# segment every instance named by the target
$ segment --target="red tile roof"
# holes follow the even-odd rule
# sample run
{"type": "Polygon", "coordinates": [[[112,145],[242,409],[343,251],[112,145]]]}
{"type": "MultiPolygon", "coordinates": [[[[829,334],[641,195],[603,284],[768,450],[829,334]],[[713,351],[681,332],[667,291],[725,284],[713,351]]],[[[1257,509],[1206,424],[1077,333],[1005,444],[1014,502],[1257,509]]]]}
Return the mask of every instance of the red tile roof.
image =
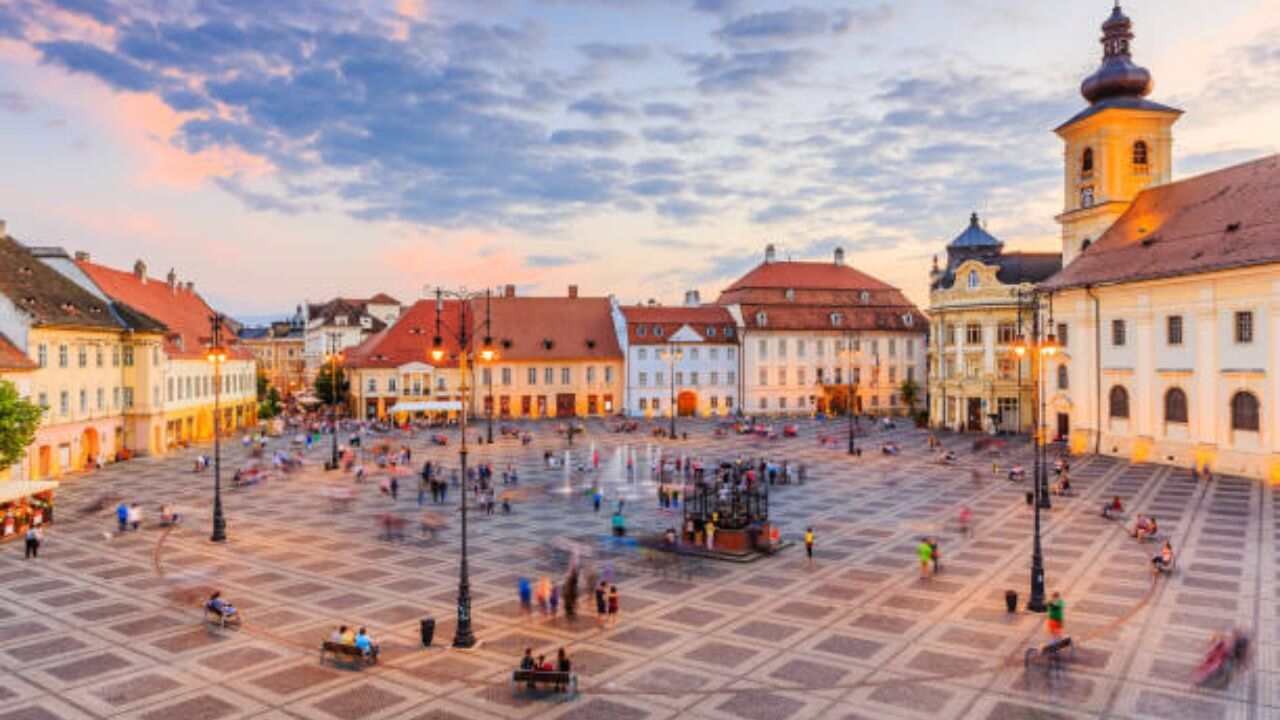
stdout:
{"type": "Polygon", "coordinates": [[[1090,285],[1138,281],[1280,262],[1280,154],[1144,190],[1110,228],[1069,265],[1041,286],[1053,290],[1090,285]]]}
{"type": "Polygon", "coordinates": [[[363,302],[367,304],[388,305],[402,305],[399,301],[385,293],[378,293],[363,302]]]}
{"type": "Polygon", "coordinates": [[[743,276],[729,287],[725,292],[747,289],[778,289],[795,288],[835,290],[892,290],[892,287],[848,265],[829,262],[792,261],[764,262],[743,276]]]}
{"type": "Polygon", "coordinates": [[[745,305],[741,306],[745,326],[750,329],[829,331],[879,331],[925,332],[928,324],[927,316],[910,304],[894,307],[851,307],[847,305],[816,306],[802,305],[745,305]],[[842,317],[839,325],[832,324],[831,313],[840,313],[842,317]],[[760,322],[759,315],[762,311],[765,315],[764,322],[760,322]],[[911,318],[908,325],[907,316],[911,318]]]}
{"type": "Polygon", "coordinates": [[[33,361],[4,335],[0,333],[0,371],[32,370],[39,366],[33,361]]]}
{"type": "Polygon", "coordinates": [[[453,329],[457,327],[461,302],[454,300],[445,301],[442,317],[443,326],[441,334],[443,348],[448,356],[437,363],[430,356],[436,331],[436,301],[423,299],[418,301],[403,312],[394,324],[372,335],[360,344],[345,351],[343,363],[349,367],[362,368],[394,368],[412,362],[423,362],[434,367],[457,367],[456,355],[458,346],[453,329]]]}
{"type": "MultiPolygon", "coordinates": [[[[167,329],[165,345],[166,353],[172,357],[185,358],[203,357],[210,342],[211,333],[210,318],[215,312],[198,293],[179,284],[171,287],[166,281],[156,278],[140,278],[132,272],[118,270],[84,260],[75,262],[103,292],[114,300],[140,311],[164,324],[167,329]]],[[[252,356],[246,349],[235,347],[236,334],[230,323],[224,321],[223,335],[230,356],[237,359],[248,359],[252,356]]]]}
{"type": "Polygon", "coordinates": [[[706,342],[726,344],[737,344],[736,332],[729,330],[735,327],[735,322],[726,308],[714,305],[692,306],[622,306],[621,311],[627,323],[627,329],[630,345],[654,345],[668,343],[670,336],[686,325],[706,342]],[[654,326],[662,327],[662,334],[653,333],[654,326]],[[707,328],[715,328],[715,336],[708,336],[707,328]],[[639,334],[640,327],[644,327],[644,335],[639,334]]]}
{"type": "Polygon", "coordinates": [[[36,325],[85,327],[124,330],[106,303],[34,256],[29,249],[10,236],[0,234],[0,293],[6,297],[23,313],[30,316],[36,325]]]}

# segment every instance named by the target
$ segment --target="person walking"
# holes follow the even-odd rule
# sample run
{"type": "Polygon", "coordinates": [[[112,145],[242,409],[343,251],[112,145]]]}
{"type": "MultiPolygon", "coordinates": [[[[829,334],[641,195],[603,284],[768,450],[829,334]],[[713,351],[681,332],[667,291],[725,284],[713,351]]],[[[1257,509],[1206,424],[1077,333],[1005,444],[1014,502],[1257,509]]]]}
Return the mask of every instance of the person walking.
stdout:
{"type": "Polygon", "coordinates": [[[394,503],[398,498],[398,491],[399,485],[398,478],[394,475],[390,478],[389,487],[390,495],[394,503]]]}
{"type": "Polygon", "coordinates": [[[940,554],[938,544],[938,540],[935,538],[930,538],[928,542],[931,552],[931,557],[933,568],[933,574],[937,575],[940,571],[940,554]]]}
{"type": "Polygon", "coordinates": [[[531,614],[532,608],[532,586],[528,578],[522,576],[518,578],[518,595],[522,613],[527,616],[531,614]]]}
{"type": "Polygon", "coordinates": [[[141,521],[141,510],[136,502],[129,506],[127,513],[129,528],[134,531],[138,531],[140,529],[141,521]]]}
{"type": "Polygon", "coordinates": [[[603,499],[603,494],[600,488],[596,488],[592,496],[594,512],[598,513],[600,511],[603,499]]]}
{"type": "Polygon", "coordinates": [[[38,552],[42,537],[42,532],[38,526],[31,524],[28,528],[25,534],[25,554],[24,559],[38,559],[38,552]]]}
{"type": "Polygon", "coordinates": [[[1063,636],[1065,615],[1065,602],[1062,598],[1059,592],[1055,591],[1051,596],[1051,600],[1048,605],[1047,620],[1047,625],[1049,633],[1056,639],[1063,636]]]}
{"type": "Polygon", "coordinates": [[[616,625],[620,608],[620,599],[617,587],[614,585],[610,587],[608,596],[607,605],[608,625],[611,627],[616,625]]]}
{"type": "Polygon", "coordinates": [[[116,507],[116,515],[118,523],[118,532],[123,533],[128,529],[128,521],[129,509],[127,504],[123,501],[116,507]]]}
{"type": "Polygon", "coordinates": [[[716,529],[715,523],[712,519],[708,519],[704,526],[704,534],[707,551],[714,551],[714,537],[716,529]]]}
{"type": "Polygon", "coordinates": [[[608,586],[606,582],[601,580],[595,589],[595,595],[597,615],[597,621],[601,626],[606,622],[607,602],[606,597],[608,586]]]}
{"type": "Polygon", "coordinates": [[[576,568],[569,573],[564,582],[564,586],[562,594],[564,603],[564,610],[566,618],[572,620],[576,615],[576,608],[578,589],[578,574],[576,568]]]}
{"type": "Polygon", "coordinates": [[[806,552],[808,566],[812,568],[814,563],[813,552],[815,537],[814,531],[812,527],[808,527],[805,532],[804,537],[804,541],[806,552]]]}
{"type": "Polygon", "coordinates": [[[917,546],[917,552],[920,564],[920,575],[921,579],[928,579],[930,572],[930,567],[932,560],[933,550],[927,538],[922,538],[920,542],[917,546]]]}

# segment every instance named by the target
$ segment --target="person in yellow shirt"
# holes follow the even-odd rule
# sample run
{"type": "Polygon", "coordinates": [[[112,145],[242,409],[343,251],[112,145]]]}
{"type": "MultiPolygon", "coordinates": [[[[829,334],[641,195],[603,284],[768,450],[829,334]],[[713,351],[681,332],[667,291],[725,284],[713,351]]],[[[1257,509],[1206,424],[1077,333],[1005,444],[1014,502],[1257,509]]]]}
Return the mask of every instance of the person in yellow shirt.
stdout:
{"type": "Polygon", "coordinates": [[[350,628],[345,626],[341,629],[340,638],[340,642],[345,645],[354,645],[356,637],[355,632],[350,628]]]}
{"type": "Polygon", "coordinates": [[[814,531],[812,527],[808,527],[804,535],[804,542],[806,551],[808,566],[813,567],[813,551],[815,536],[814,531]]]}

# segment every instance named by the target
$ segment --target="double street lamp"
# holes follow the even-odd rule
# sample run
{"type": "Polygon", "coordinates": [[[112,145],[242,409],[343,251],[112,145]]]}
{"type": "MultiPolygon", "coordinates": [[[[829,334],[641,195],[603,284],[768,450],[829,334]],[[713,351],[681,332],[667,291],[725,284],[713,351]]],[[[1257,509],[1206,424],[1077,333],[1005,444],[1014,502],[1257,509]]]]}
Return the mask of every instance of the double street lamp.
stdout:
{"type": "Polygon", "coordinates": [[[1033,470],[1034,492],[1034,541],[1031,574],[1031,590],[1027,605],[1028,611],[1041,612],[1046,610],[1043,560],[1041,538],[1041,510],[1051,508],[1049,496],[1044,419],[1045,411],[1045,397],[1043,383],[1043,368],[1045,359],[1054,355],[1058,348],[1057,339],[1051,329],[1045,334],[1042,321],[1038,294],[1030,294],[1032,320],[1030,337],[1019,334],[1012,349],[1019,359],[1029,356],[1032,364],[1031,373],[1034,379],[1036,400],[1033,404],[1033,437],[1034,463],[1033,470]]]}
{"type": "Polygon", "coordinates": [[[337,411],[340,388],[337,368],[342,359],[339,337],[338,333],[330,333],[329,338],[329,352],[325,358],[330,364],[330,380],[331,420],[331,455],[330,466],[333,470],[339,467],[338,445],[337,441],[338,433],[338,420],[337,411]]]}
{"type": "Polygon", "coordinates": [[[854,411],[858,383],[854,379],[854,359],[858,352],[854,350],[854,340],[852,334],[846,334],[846,348],[844,352],[846,363],[846,413],[848,421],[848,455],[856,455],[856,423],[854,411]]]}
{"type": "MultiPolygon", "coordinates": [[[[436,320],[431,357],[438,365],[448,354],[444,346],[443,332],[449,332],[457,344],[456,358],[459,366],[460,381],[459,390],[460,403],[459,416],[461,440],[459,453],[462,488],[459,493],[461,520],[461,549],[457,603],[457,619],[453,647],[470,648],[477,643],[471,624],[471,596],[468,565],[467,508],[467,430],[468,404],[473,383],[468,383],[470,370],[478,360],[487,364],[496,358],[489,330],[488,305],[486,301],[485,335],[479,348],[475,348],[475,333],[472,327],[471,303],[483,294],[464,290],[450,291],[436,289],[436,320]],[[443,319],[446,296],[457,300],[459,309],[456,324],[448,325],[443,319]]],[[[483,295],[487,300],[490,296],[487,290],[483,295]]]]}
{"type": "Polygon", "coordinates": [[[669,364],[670,382],[670,405],[669,414],[670,420],[669,437],[674,440],[676,436],[677,397],[676,390],[676,363],[683,358],[684,352],[682,348],[678,347],[673,343],[669,343],[664,355],[669,364]]]}
{"type": "Polygon", "coordinates": [[[224,316],[220,313],[214,313],[210,318],[212,334],[206,357],[213,367],[214,379],[214,496],[211,542],[226,542],[226,526],[221,498],[220,467],[220,451],[221,417],[220,399],[222,382],[221,368],[227,357],[227,350],[222,344],[222,335],[224,316]]]}

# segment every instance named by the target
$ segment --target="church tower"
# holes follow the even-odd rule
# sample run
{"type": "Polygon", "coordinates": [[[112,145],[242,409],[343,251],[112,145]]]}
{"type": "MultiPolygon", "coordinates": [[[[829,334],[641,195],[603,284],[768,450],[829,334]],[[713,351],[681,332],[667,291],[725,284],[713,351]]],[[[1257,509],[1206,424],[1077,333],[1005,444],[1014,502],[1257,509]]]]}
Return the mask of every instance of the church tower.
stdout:
{"type": "Polygon", "coordinates": [[[1123,213],[1141,189],[1170,181],[1172,164],[1172,127],[1183,111],[1144,99],[1152,90],[1151,72],[1131,61],[1130,44],[1133,39],[1132,23],[1117,3],[1102,27],[1103,60],[1100,68],[1082,82],[1081,94],[1091,104],[1054,131],[1064,140],[1064,211],[1057,218],[1062,227],[1063,265],[1067,265],[1123,213]]]}

